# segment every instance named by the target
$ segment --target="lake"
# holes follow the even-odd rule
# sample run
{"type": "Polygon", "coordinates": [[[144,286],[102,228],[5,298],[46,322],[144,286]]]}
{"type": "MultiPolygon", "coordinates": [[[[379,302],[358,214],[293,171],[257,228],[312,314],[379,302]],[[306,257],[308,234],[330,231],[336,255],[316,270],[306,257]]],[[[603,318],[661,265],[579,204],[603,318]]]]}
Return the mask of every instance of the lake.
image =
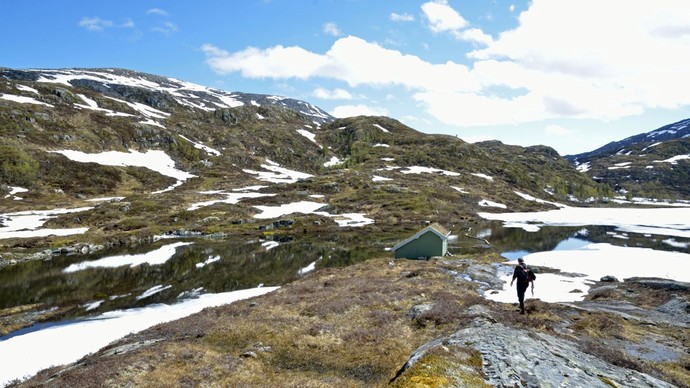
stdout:
{"type": "MultiPolygon", "coordinates": [[[[86,255],[54,256],[51,260],[23,262],[0,270],[0,309],[33,305],[36,311],[60,309],[53,320],[0,337],[0,359],[14,361],[0,375],[0,385],[54,364],[71,362],[132,331],[142,330],[155,324],[191,314],[203,308],[265,293],[307,274],[316,268],[346,266],[374,257],[393,256],[389,249],[406,236],[376,240],[364,230],[318,236],[272,236],[271,240],[248,240],[239,238],[213,239],[164,239],[144,247],[86,255]],[[78,342],[86,347],[77,349],[73,344],[78,342]]],[[[487,298],[510,303],[515,301],[514,291],[506,287],[512,270],[511,263],[523,256],[530,265],[550,267],[573,274],[545,273],[538,275],[536,297],[545,301],[578,300],[601,274],[613,275],[623,279],[631,274],[620,270],[632,268],[633,275],[667,277],[683,281],[690,275],[690,216],[684,207],[665,214],[666,220],[655,220],[644,210],[636,227],[630,219],[637,209],[619,213],[620,223],[592,212],[589,219],[569,220],[565,212],[560,217],[548,212],[542,218],[555,217],[559,223],[545,221],[533,213],[524,213],[524,217],[491,215],[493,219],[464,230],[452,230],[459,235],[449,241],[449,251],[456,253],[483,253],[492,250],[506,258],[506,265],[497,265],[498,274],[504,279],[504,289],[484,291],[487,298]],[[638,270],[637,260],[651,260],[655,263],[653,272],[638,270]],[[489,245],[477,239],[465,237],[465,233],[489,241],[489,245]],[[581,294],[573,294],[572,289],[579,289],[581,294]]]]}

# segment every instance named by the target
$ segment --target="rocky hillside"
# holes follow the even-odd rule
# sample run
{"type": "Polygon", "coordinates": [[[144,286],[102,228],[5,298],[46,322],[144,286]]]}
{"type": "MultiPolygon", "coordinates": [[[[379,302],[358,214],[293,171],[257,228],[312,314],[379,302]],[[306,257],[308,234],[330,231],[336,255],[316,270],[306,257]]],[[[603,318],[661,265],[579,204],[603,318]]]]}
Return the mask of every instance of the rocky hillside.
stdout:
{"type": "Polygon", "coordinates": [[[563,202],[593,200],[613,193],[577,171],[550,147],[514,147],[495,142],[469,144],[455,137],[423,134],[387,117],[360,117],[337,120],[309,103],[282,97],[220,91],[164,77],[117,69],[0,70],[0,78],[0,215],[27,210],[88,207],[81,212],[54,217],[45,225],[54,228],[88,227],[84,235],[24,239],[0,238],[5,250],[25,253],[51,247],[89,242],[109,246],[142,242],[157,234],[183,231],[204,234],[256,233],[264,223],[258,207],[301,203],[313,209],[298,217],[289,230],[334,229],[355,222],[343,215],[358,214],[373,222],[373,230],[388,233],[405,233],[427,219],[451,225],[475,219],[477,210],[525,210],[551,207],[532,198],[563,202]]]}
{"type": "Polygon", "coordinates": [[[621,194],[629,198],[636,197],[654,198],[674,200],[690,198],[690,188],[687,183],[690,178],[690,118],[657,129],[608,144],[596,150],[582,154],[566,156],[579,170],[586,173],[596,181],[604,183],[621,194]]]}
{"type": "MultiPolygon", "coordinates": [[[[236,236],[250,240],[300,237],[329,242],[329,249],[349,250],[347,255],[364,257],[365,247],[400,238],[430,220],[459,231],[478,220],[478,211],[524,211],[554,208],[554,203],[579,204],[604,201],[615,194],[610,187],[582,173],[548,146],[520,147],[494,142],[470,144],[455,137],[424,134],[389,117],[334,118],[309,103],[281,97],[225,92],[159,76],[114,69],[1,70],[0,75],[0,268],[30,259],[34,265],[62,250],[73,253],[146,243],[162,236],[236,236]],[[33,235],[14,223],[31,213],[50,230],[80,231],[67,234],[33,235]],[[340,241],[356,241],[358,245],[342,248],[340,241]],[[51,209],[50,216],[31,212],[51,209]]],[[[55,366],[18,385],[29,386],[399,386],[688,386],[688,284],[641,279],[594,287],[585,304],[553,305],[530,299],[527,315],[518,315],[510,304],[492,302],[480,295],[498,282],[495,266],[504,259],[484,249],[479,253],[421,261],[394,260],[379,256],[342,269],[334,262],[261,297],[210,309],[130,335],[70,366],[55,366]]],[[[12,322],[22,328],[37,320],[30,305],[2,313],[21,317],[12,322]]],[[[228,280],[223,272],[213,272],[220,282],[228,280]]],[[[158,268],[150,268],[162,277],[168,276],[158,268]]],[[[61,314],[52,308],[43,314],[61,314]]]]}

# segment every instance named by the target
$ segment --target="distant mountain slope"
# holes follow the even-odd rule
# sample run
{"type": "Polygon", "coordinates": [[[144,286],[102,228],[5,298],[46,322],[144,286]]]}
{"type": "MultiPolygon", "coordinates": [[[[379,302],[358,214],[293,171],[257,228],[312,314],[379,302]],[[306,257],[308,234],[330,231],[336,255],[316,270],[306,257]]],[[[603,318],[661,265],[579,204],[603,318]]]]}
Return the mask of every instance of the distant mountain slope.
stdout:
{"type": "Polygon", "coordinates": [[[587,174],[597,181],[605,183],[617,191],[629,197],[641,197],[665,199],[686,199],[690,197],[690,118],[658,128],[655,130],[610,143],[596,150],[576,155],[564,156],[579,169],[578,170],[587,174]]]}
{"type": "Polygon", "coordinates": [[[662,142],[690,137],[690,119],[686,119],[670,124],[666,125],[652,131],[629,137],[622,140],[609,143],[604,146],[592,151],[574,155],[566,155],[565,158],[571,161],[583,161],[591,159],[599,155],[606,154],[612,154],[617,153],[628,147],[640,144],[649,144],[662,142]]]}
{"type": "MultiPolygon", "coordinates": [[[[431,219],[446,225],[476,220],[478,211],[522,211],[553,208],[551,202],[592,201],[612,195],[613,191],[582,174],[550,148],[541,146],[525,148],[493,142],[470,144],[452,136],[427,135],[388,117],[355,117],[337,120],[312,104],[290,98],[217,90],[165,77],[118,69],[0,70],[0,225],[4,214],[23,210],[90,207],[78,215],[67,214],[50,220],[47,225],[57,228],[89,227],[84,236],[32,239],[31,247],[86,241],[128,244],[146,240],[159,233],[183,230],[198,233],[255,233],[272,218],[284,217],[278,210],[300,208],[285,214],[294,220],[288,231],[367,226],[369,231],[398,233],[431,219]]],[[[7,246],[26,248],[26,243],[18,238],[7,246]]]]}
{"type": "Polygon", "coordinates": [[[53,70],[49,69],[19,70],[0,68],[0,77],[17,80],[57,84],[68,86],[86,88],[110,97],[132,99],[144,99],[140,102],[156,108],[164,108],[170,105],[172,99],[181,105],[206,111],[214,111],[220,108],[232,108],[242,106],[282,106],[310,117],[319,125],[334,120],[331,115],[319,108],[306,102],[280,96],[235,92],[230,93],[222,90],[210,88],[171,78],[122,69],[67,69],[53,70]],[[137,96],[137,88],[146,91],[137,96]]]}

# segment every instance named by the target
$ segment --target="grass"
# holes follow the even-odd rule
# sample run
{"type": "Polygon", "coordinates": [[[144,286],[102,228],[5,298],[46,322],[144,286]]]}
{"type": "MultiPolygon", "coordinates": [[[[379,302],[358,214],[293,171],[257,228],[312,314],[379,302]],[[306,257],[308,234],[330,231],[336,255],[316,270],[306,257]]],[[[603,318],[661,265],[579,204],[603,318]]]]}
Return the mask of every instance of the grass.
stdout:
{"type": "MultiPolygon", "coordinates": [[[[147,334],[168,339],[129,354],[125,364],[107,366],[122,371],[116,376],[108,375],[112,384],[129,383],[137,385],[150,386],[213,381],[219,385],[300,386],[319,386],[328,385],[366,387],[386,385],[416,348],[432,339],[455,330],[464,319],[463,302],[453,305],[452,300],[472,300],[476,292],[469,282],[460,282],[434,262],[398,260],[391,266],[388,259],[374,259],[345,268],[322,269],[300,281],[289,284],[265,297],[250,301],[242,301],[203,312],[192,317],[178,321],[173,325],[150,329],[147,334]],[[423,326],[409,320],[407,313],[412,306],[423,303],[435,304],[434,315],[442,318],[430,318],[423,326]],[[248,351],[254,352],[257,357],[241,357],[248,351]],[[413,271],[417,276],[406,276],[413,271]],[[182,362],[185,358],[195,362],[182,362]]],[[[473,365],[464,351],[453,356],[473,365]]],[[[462,369],[467,378],[480,376],[478,372],[462,369]]],[[[85,370],[81,378],[88,378],[85,370]]]]}

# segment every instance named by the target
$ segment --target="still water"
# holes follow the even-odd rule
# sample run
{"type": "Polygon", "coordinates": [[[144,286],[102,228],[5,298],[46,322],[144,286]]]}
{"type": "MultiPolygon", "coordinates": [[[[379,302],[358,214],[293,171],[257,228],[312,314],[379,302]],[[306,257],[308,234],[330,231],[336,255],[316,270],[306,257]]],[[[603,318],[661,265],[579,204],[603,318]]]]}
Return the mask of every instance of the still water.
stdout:
{"type": "MultiPolygon", "coordinates": [[[[170,304],[208,293],[218,293],[264,286],[279,286],[295,280],[314,268],[346,266],[371,258],[393,256],[388,249],[407,236],[377,240],[364,233],[342,233],[338,235],[285,237],[276,236],[270,241],[231,238],[223,240],[195,239],[163,240],[151,245],[134,249],[78,256],[57,256],[47,261],[25,262],[0,270],[0,310],[25,305],[36,311],[60,308],[64,312],[50,319],[63,321],[101,314],[108,311],[142,307],[158,303],[170,304]]],[[[515,228],[503,228],[499,222],[488,222],[466,230],[452,230],[459,236],[449,242],[450,253],[482,253],[493,251],[511,261],[533,252],[576,249],[592,242],[608,242],[615,245],[690,252],[687,240],[675,239],[676,246],[666,244],[663,236],[652,236],[632,233],[622,234],[605,227],[544,227],[537,233],[515,228]],[[489,241],[489,245],[479,240],[467,236],[480,237],[489,241]]]]}

